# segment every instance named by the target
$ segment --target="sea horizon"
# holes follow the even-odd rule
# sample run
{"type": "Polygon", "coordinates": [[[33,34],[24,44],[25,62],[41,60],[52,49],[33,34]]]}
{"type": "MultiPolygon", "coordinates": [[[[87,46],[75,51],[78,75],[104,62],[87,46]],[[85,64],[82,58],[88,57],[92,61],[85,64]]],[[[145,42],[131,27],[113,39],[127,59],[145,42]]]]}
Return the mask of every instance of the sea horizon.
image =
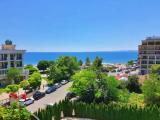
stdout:
{"type": "Polygon", "coordinates": [[[24,62],[25,65],[28,64],[36,65],[40,60],[56,60],[58,57],[63,56],[73,56],[77,57],[78,61],[79,60],[81,59],[84,63],[87,57],[89,57],[92,62],[96,56],[98,56],[102,58],[103,58],[103,63],[109,63],[114,64],[119,63],[123,63],[123,64],[128,62],[130,60],[137,60],[138,55],[138,51],[136,50],[130,50],[124,51],[124,50],[122,51],[105,51],[89,52],[28,52],[28,51],[25,53],[24,62]]]}

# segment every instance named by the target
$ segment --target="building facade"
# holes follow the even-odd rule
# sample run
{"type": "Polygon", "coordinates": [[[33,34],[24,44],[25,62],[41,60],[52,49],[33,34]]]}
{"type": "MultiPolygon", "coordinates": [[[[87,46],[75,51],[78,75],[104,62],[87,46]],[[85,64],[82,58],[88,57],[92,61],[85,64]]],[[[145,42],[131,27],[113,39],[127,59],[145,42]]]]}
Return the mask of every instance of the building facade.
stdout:
{"type": "Polygon", "coordinates": [[[160,64],[160,37],[148,37],[144,40],[142,40],[142,44],[140,46],[139,44],[138,50],[139,48],[138,57],[140,69],[140,74],[145,75],[143,74],[148,74],[150,69],[151,65],[156,64],[160,64]]]}
{"type": "MultiPolygon", "coordinates": [[[[0,50],[0,86],[1,86],[6,83],[7,71],[8,69],[12,67],[20,69],[22,71],[23,71],[24,61],[24,56],[25,50],[16,50],[16,45],[13,45],[11,41],[6,41],[5,44],[2,44],[0,50]]],[[[23,72],[22,73],[23,75],[23,72]]]]}

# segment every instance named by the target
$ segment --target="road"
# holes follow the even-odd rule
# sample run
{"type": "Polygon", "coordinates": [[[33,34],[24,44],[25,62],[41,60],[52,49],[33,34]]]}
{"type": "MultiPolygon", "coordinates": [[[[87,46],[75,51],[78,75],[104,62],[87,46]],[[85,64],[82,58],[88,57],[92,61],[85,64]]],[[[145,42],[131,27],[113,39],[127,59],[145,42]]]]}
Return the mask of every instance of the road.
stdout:
{"type": "Polygon", "coordinates": [[[69,84],[64,85],[58,89],[54,92],[50,94],[46,94],[46,96],[37,101],[36,101],[32,104],[28,106],[27,105],[27,110],[34,112],[38,110],[39,108],[43,108],[41,109],[45,108],[47,103],[53,103],[53,104],[57,102],[59,102],[59,101],[64,99],[67,92],[68,92],[68,88],[71,86],[72,82],[67,83],[69,84]]]}

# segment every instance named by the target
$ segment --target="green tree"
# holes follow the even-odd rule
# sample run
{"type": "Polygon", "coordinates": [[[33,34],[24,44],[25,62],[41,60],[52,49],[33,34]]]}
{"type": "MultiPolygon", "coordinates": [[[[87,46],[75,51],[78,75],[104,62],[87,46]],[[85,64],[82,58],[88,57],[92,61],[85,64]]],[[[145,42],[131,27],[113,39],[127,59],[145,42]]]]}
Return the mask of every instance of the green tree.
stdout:
{"type": "Polygon", "coordinates": [[[33,73],[38,71],[38,69],[34,67],[35,66],[28,64],[30,65],[27,65],[23,68],[29,70],[29,73],[30,75],[33,74],[33,73]]]}
{"type": "Polygon", "coordinates": [[[117,80],[113,77],[108,77],[107,75],[100,73],[99,77],[97,77],[97,73],[95,71],[89,70],[83,70],[81,71],[72,76],[73,83],[70,89],[70,90],[74,92],[79,96],[80,96],[81,100],[85,102],[92,102],[94,101],[99,103],[100,102],[107,102],[114,101],[118,100],[118,88],[117,88],[119,84],[117,80]]]}
{"type": "Polygon", "coordinates": [[[28,80],[24,80],[20,82],[20,87],[24,89],[25,91],[30,85],[30,84],[28,80]]]}
{"type": "Polygon", "coordinates": [[[58,69],[55,65],[51,65],[53,66],[50,66],[48,76],[49,74],[48,78],[50,81],[51,79],[53,83],[54,83],[58,82],[62,80],[63,76],[60,69],[58,69]]]}
{"type": "Polygon", "coordinates": [[[154,65],[152,65],[150,69],[150,74],[155,74],[160,75],[160,65],[156,64],[154,65]]]}
{"type": "Polygon", "coordinates": [[[153,76],[155,77],[151,77],[149,80],[145,80],[143,85],[142,88],[144,96],[145,102],[147,105],[155,105],[155,104],[159,106],[160,106],[160,89],[159,85],[160,87],[160,82],[157,78],[157,76],[153,76]]]}
{"type": "Polygon", "coordinates": [[[50,62],[46,60],[41,60],[40,62],[39,60],[37,67],[39,70],[43,70],[43,71],[47,69],[50,65],[50,62]]]}
{"type": "Polygon", "coordinates": [[[85,64],[86,66],[90,66],[91,64],[89,57],[87,57],[86,60],[85,64]]]}
{"type": "Polygon", "coordinates": [[[9,92],[7,93],[11,92],[15,93],[16,92],[19,90],[19,85],[13,84],[11,85],[9,85],[5,88],[6,92],[9,92]]]}
{"type": "Polygon", "coordinates": [[[139,79],[137,75],[132,75],[134,76],[129,76],[128,79],[127,84],[127,88],[129,91],[130,92],[141,93],[142,91],[141,90],[141,86],[139,82],[139,79]]]}
{"type": "Polygon", "coordinates": [[[81,67],[83,65],[83,61],[81,60],[78,61],[78,62],[81,67]]]}
{"type": "Polygon", "coordinates": [[[94,61],[93,62],[92,67],[96,70],[97,70],[101,69],[103,65],[102,64],[103,59],[99,57],[96,57],[94,61]]]}
{"type": "Polygon", "coordinates": [[[70,79],[70,78],[79,68],[79,66],[76,58],[75,57],[63,56],[61,57],[59,57],[55,62],[55,64],[51,66],[48,72],[49,72],[49,77],[48,77],[49,79],[54,81],[57,80],[55,81],[66,79],[70,79]]]}
{"type": "Polygon", "coordinates": [[[127,64],[132,66],[134,63],[134,61],[133,60],[129,60],[127,64]]]}
{"type": "Polygon", "coordinates": [[[27,108],[22,107],[18,107],[20,106],[16,103],[12,103],[9,107],[0,107],[0,119],[3,120],[31,120],[31,113],[30,112],[25,109],[27,108]]]}
{"type": "Polygon", "coordinates": [[[16,82],[19,82],[20,78],[21,72],[19,69],[15,68],[10,68],[9,70],[8,68],[7,76],[8,80],[10,80],[12,84],[16,82]]]}
{"type": "Polygon", "coordinates": [[[40,87],[42,79],[41,78],[41,74],[38,72],[34,72],[30,77],[28,80],[29,83],[32,88],[35,89],[38,87],[40,87]]]}

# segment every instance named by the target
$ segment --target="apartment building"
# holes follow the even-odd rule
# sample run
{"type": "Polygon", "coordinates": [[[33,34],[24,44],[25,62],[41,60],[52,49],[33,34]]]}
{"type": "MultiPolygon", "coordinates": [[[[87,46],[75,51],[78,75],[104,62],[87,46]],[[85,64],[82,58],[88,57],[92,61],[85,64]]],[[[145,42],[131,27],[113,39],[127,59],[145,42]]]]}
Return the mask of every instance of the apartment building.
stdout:
{"type": "Polygon", "coordinates": [[[138,46],[140,47],[138,48],[139,50],[138,56],[140,69],[140,74],[145,75],[143,74],[148,74],[149,72],[149,68],[150,70],[151,65],[156,64],[160,64],[160,37],[155,37],[156,36],[152,37],[148,37],[144,40],[142,40],[142,44],[138,46]]]}
{"type": "Polygon", "coordinates": [[[24,58],[24,56],[25,50],[16,50],[16,45],[13,45],[12,42],[13,41],[7,40],[6,39],[5,44],[2,44],[0,50],[0,86],[1,86],[6,83],[7,71],[10,67],[14,67],[19,69],[23,71],[22,74],[22,75],[26,74],[24,70],[23,72],[24,58]]]}

